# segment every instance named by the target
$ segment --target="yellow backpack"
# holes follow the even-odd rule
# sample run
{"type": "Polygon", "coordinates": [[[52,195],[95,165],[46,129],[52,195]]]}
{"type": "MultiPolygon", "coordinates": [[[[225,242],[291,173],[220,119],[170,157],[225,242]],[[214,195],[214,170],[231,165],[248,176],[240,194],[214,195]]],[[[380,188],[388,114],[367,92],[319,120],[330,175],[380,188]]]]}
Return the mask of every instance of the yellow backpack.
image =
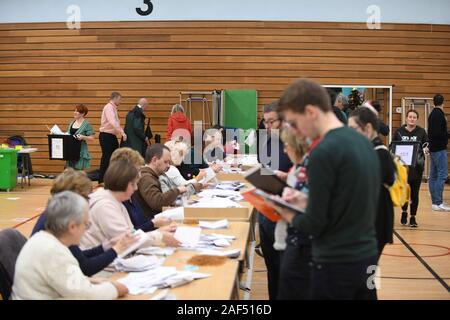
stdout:
{"type": "MultiPolygon", "coordinates": [[[[389,190],[392,202],[395,207],[401,207],[410,201],[410,187],[408,183],[408,168],[403,163],[400,158],[401,157],[396,156],[392,156],[394,165],[396,170],[394,184],[391,186],[384,186],[389,190]]],[[[389,149],[385,145],[380,145],[376,147],[375,146],[375,150],[384,149],[389,152],[389,149]]]]}

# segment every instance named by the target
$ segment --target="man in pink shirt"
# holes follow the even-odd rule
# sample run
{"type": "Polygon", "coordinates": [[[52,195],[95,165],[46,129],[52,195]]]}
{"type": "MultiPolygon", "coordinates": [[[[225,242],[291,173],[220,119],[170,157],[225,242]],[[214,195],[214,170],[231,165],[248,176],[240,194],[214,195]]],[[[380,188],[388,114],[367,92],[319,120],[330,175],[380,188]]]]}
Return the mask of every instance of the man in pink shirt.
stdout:
{"type": "Polygon", "coordinates": [[[117,136],[120,134],[125,142],[127,137],[120,125],[120,121],[117,109],[120,103],[122,97],[120,93],[112,91],[109,103],[104,106],[101,117],[101,122],[99,138],[102,152],[99,181],[102,184],[104,175],[109,165],[109,162],[112,154],[119,146],[117,136]]]}

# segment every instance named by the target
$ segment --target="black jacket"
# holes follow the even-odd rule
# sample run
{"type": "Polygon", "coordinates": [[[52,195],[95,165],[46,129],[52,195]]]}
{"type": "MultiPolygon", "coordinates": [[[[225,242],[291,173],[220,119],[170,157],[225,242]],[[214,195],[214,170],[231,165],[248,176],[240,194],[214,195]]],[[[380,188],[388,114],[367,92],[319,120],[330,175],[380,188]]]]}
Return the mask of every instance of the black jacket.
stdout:
{"type": "MultiPolygon", "coordinates": [[[[395,180],[395,167],[390,152],[384,148],[376,150],[379,159],[381,178],[381,187],[379,195],[378,210],[375,223],[379,250],[387,243],[393,243],[394,211],[390,193],[386,186],[392,186],[395,180]]],[[[383,142],[377,137],[372,142],[375,147],[383,145],[383,142]]]]}
{"type": "Polygon", "coordinates": [[[419,142],[420,146],[418,152],[418,158],[415,167],[410,167],[408,174],[408,180],[415,180],[422,179],[423,172],[424,170],[425,156],[423,152],[423,148],[427,146],[428,138],[426,131],[422,128],[418,126],[411,132],[406,129],[406,125],[405,125],[396,130],[392,140],[397,141],[419,142]]]}
{"type": "Polygon", "coordinates": [[[136,106],[127,114],[126,119],[125,128],[124,130],[127,136],[127,140],[122,142],[121,145],[123,147],[129,147],[137,151],[142,155],[145,155],[146,145],[145,138],[145,128],[144,130],[145,122],[145,116],[142,109],[138,106],[136,106]]]}
{"type": "Polygon", "coordinates": [[[449,134],[447,130],[447,121],[444,112],[439,108],[435,107],[431,112],[428,118],[428,132],[429,146],[430,152],[436,152],[448,149],[447,148],[449,134]]]}

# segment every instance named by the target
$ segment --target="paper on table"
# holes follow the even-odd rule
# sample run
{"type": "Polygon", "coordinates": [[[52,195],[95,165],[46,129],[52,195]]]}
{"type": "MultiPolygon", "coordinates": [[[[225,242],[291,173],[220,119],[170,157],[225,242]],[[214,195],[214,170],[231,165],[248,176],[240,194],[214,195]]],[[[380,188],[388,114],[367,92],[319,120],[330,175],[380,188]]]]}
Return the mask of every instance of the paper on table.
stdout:
{"type": "Polygon", "coordinates": [[[220,256],[225,256],[231,258],[235,258],[239,257],[240,253],[240,249],[221,250],[209,249],[204,249],[206,250],[201,250],[199,253],[203,255],[220,256]]]}
{"type": "Polygon", "coordinates": [[[142,248],[137,251],[137,254],[152,255],[168,256],[172,255],[175,251],[176,250],[175,248],[165,247],[164,248],[160,247],[145,247],[147,248],[142,248]]]}
{"type": "Polygon", "coordinates": [[[160,257],[152,256],[136,255],[136,256],[126,259],[118,258],[114,260],[114,265],[117,271],[128,272],[138,272],[153,269],[162,265],[165,259],[160,257]]]}
{"type": "Polygon", "coordinates": [[[211,180],[216,176],[216,174],[213,169],[209,167],[210,168],[205,169],[206,175],[203,179],[199,181],[199,182],[204,184],[209,182],[211,180]]]}
{"type": "Polygon", "coordinates": [[[207,221],[199,221],[199,225],[201,228],[210,229],[219,229],[228,228],[229,223],[227,219],[222,219],[224,220],[213,221],[215,222],[207,221]]]}
{"type": "Polygon", "coordinates": [[[118,255],[121,259],[122,258],[135,251],[143,246],[144,244],[148,239],[148,237],[146,233],[140,229],[136,231],[134,235],[137,236],[138,236],[138,241],[133,244],[123,252],[122,253],[118,255]]]}
{"type": "Polygon", "coordinates": [[[183,245],[192,246],[196,246],[200,238],[201,232],[201,228],[197,227],[192,227],[179,226],[176,230],[174,236],[176,239],[180,241],[183,245]]]}
{"type": "Polygon", "coordinates": [[[156,215],[155,214],[155,218],[161,217],[168,218],[175,221],[180,221],[184,220],[184,208],[182,207],[177,207],[175,208],[169,209],[160,213],[156,215]]]}
{"type": "Polygon", "coordinates": [[[199,200],[195,203],[189,206],[189,207],[202,208],[237,208],[242,207],[240,204],[229,199],[225,198],[220,198],[216,197],[214,198],[203,198],[199,200]]]}
{"type": "Polygon", "coordinates": [[[227,197],[238,197],[242,195],[237,191],[231,190],[210,189],[205,189],[198,194],[199,197],[205,197],[210,198],[214,196],[227,197]]]}

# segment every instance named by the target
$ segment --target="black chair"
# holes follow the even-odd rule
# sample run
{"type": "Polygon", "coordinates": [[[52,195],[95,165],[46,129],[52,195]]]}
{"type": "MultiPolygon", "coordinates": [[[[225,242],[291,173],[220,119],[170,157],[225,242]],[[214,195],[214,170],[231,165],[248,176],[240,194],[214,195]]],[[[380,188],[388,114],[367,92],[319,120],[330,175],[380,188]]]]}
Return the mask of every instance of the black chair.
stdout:
{"type": "Polygon", "coordinates": [[[14,229],[6,229],[1,231],[0,232],[0,294],[4,300],[8,300],[10,296],[12,288],[14,278],[15,266],[17,258],[22,248],[25,244],[27,240],[20,232],[14,229]]]}

